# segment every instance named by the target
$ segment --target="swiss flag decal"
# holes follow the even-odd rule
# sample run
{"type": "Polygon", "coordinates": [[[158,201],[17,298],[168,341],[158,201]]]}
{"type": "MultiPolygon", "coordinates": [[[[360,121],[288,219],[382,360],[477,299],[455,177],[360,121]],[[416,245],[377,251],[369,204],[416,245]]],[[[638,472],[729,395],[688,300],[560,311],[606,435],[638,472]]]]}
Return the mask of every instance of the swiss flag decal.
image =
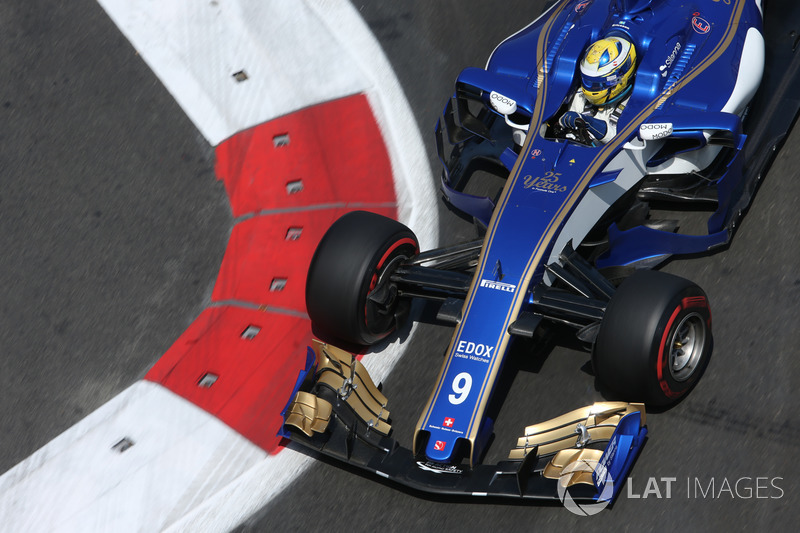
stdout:
{"type": "Polygon", "coordinates": [[[446,427],[451,428],[454,424],[454,419],[449,417],[446,417],[444,420],[443,425],[446,427]]]}

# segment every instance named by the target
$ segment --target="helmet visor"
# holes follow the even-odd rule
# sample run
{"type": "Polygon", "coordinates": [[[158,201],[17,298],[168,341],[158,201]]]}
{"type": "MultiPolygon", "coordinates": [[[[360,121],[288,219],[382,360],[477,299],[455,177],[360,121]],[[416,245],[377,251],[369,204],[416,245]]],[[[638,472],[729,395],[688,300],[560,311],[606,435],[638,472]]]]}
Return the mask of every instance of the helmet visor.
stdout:
{"type": "Polygon", "coordinates": [[[586,91],[593,92],[597,92],[613,88],[624,78],[626,73],[630,71],[633,59],[629,56],[626,60],[613,74],[606,76],[590,76],[582,73],[582,86],[586,91]]]}

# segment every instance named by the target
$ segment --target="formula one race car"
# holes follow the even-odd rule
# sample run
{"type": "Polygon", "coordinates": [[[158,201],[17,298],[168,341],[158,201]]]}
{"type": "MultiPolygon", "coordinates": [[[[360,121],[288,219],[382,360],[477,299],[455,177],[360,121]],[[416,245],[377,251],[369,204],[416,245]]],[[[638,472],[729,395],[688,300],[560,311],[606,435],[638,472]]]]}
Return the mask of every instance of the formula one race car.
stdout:
{"type": "Polygon", "coordinates": [[[538,19],[500,44],[492,53],[485,69],[469,68],[462,72],[436,129],[445,200],[484,230],[484,239],[420,253],[414,233],[398,222],[365,212],[346,214],[329,229],[314,255],[307,281],[307,308],[315,327],[351,345],[370,345],[387,336],[407,313],[413,297],[439,301],[438,319],[456,326],[440,373],[416,428],[411,451],[392,439],[387,400],[351,352],[317,341],[284,414],[286,437],[318,451],[413,488],[432,493],[543,499],[562,498],[567,486],[573,500],[613,501],[646,437],[645,405],[666,406],[684,397],[701,377],[712,351],[711,315],[706,295],[695,283],[652,269],[670,257],[720,250],[729,242],[762,177],[797,116],[800,100],[789,92],[798,69],[793,28],[799,9],[788,2],[770,1],[764,34],[762,0],[566,0],[552,4],[538,19]],[[480,465],[494,425],[486,413],[511,342],[518,337],[534,338],[556,325],[569,327],[590,351],[597,382],[629,402],[601,402],[527,429],[507,459],[496,465],[480,465]],[[673,212],[709,213],[703,232],[686,232],[681,219],[660,218],[665,205],[673,212]],[[486,173],[501,178],[505,184],[497,197],[465,193],[486,173]]]}

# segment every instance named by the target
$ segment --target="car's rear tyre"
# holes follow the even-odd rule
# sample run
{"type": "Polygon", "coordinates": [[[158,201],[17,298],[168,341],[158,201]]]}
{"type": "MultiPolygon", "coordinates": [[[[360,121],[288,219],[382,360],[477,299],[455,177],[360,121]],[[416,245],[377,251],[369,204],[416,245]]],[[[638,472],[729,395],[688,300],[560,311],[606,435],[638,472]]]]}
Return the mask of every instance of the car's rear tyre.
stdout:
{"type": "Polygon", "coordinates": [[[396,327],[396,317],[406,311],[410,301],[397,296],[397,287],[387,278],[402,260],[418,253],[418,240],[411,230],[397,221],[370,212],[356,211],[342,216],[329,228],[316,249],[309,268],[306,289],[306,306],[313,325],[324,333],[353,344],[370,345],[391,333],[396,327]]]}
{"type": "Polygon", "coordinates": [[[596,377],[600,382],[630,401],[642,401],[649,405],[662,406],[675,402],[687,394],[699,380],[710,359],[713,342],[711,331],[711,316],[706,294],[695,284],[682,278],[661,272],[648,270],[636,272],[622,283],[608,305],[594,346],[592,359],[596,377]]]}

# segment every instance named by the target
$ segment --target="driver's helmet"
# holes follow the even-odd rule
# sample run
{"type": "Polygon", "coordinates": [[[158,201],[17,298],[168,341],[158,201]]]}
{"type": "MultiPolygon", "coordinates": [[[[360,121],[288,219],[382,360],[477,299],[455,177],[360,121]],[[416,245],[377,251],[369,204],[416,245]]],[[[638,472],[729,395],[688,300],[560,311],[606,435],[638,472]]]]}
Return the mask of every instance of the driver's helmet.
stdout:
{"type": "Polygon", "coordinates": [[[590,103],[596,106],[602,106],[616,103],[629,94],[635,73],[636,59],[636,52],[633,43],[624,38],[614,36],[610,36],[594,42],[587,50],[583,59],[580,64],[583,94],[590,103]]]}

